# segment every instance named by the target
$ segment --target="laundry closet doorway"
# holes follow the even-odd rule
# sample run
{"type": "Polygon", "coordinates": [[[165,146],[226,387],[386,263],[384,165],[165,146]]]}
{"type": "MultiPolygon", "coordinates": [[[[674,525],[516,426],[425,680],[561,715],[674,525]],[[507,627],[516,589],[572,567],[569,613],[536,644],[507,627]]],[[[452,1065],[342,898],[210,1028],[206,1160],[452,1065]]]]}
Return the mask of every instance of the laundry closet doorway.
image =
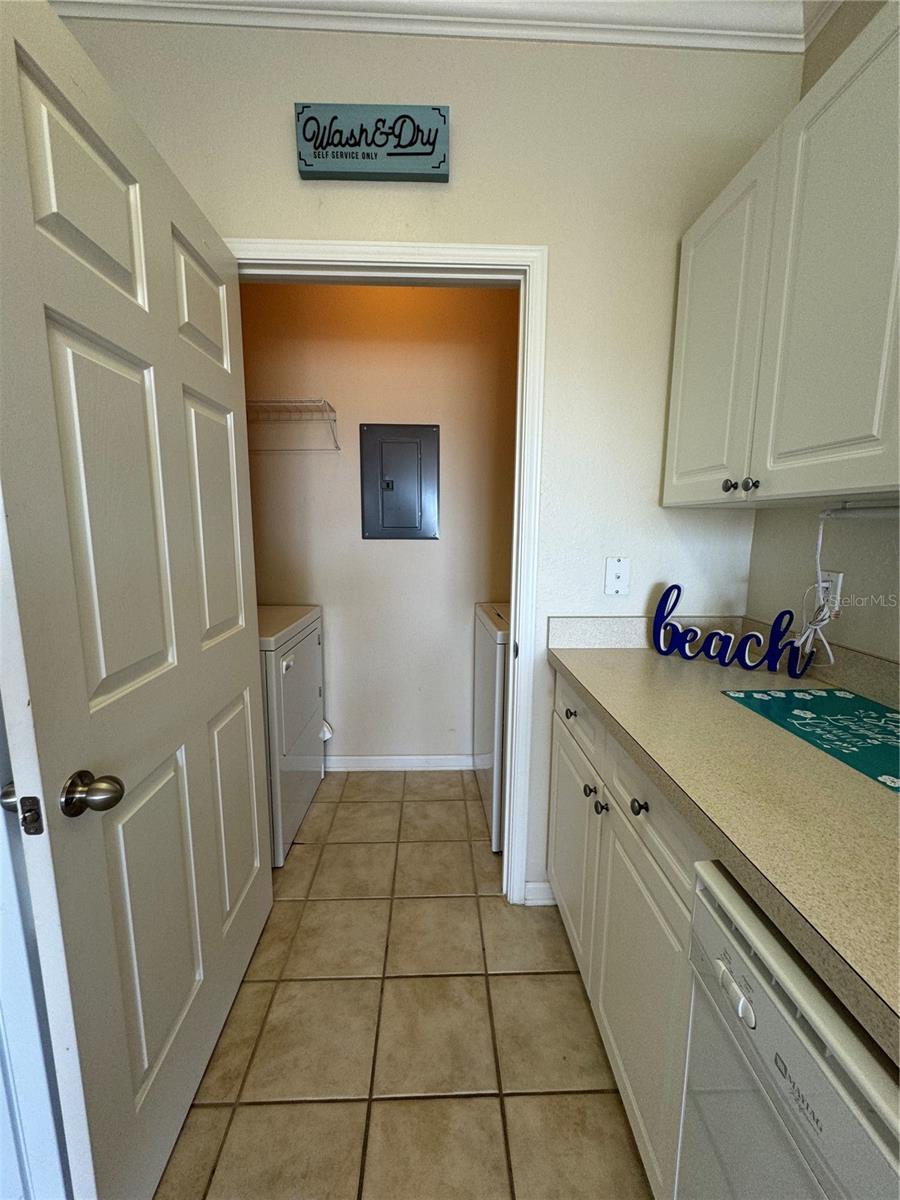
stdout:
{"type": "Polygon", "coordinates": [[[512,902],[525,900],[524,863],[527,827],[532,665],[535,657],[534,586],[546,252],[537,248],[231,242],[239,258],[258,595],[260,604],[315,603],[324,607],[326,716],[336,726],[327,761],[330,770],[460,769],[472,766],[474,604],[483,601],[511,601],[513,650],[508,659],[505,765],[507,805],[503,887],[512,902]],[[436,541],[364,539],[360,513],[360,427],[369,423],[440,427],[440,533],[436,541]],[[316,430],[305,422],[254,420],[254,405],[286,400],[328,403],[336,412],[336,450],[328,423],[316,430]]]}

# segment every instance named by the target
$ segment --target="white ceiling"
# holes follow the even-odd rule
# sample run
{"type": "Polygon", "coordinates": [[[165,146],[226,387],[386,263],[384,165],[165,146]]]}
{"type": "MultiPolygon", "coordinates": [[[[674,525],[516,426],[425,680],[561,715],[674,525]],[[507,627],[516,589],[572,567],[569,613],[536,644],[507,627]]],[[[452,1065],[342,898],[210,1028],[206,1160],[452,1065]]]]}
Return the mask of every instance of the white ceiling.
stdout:
{"type": "Polygon", "coordinates": [[[837,0],[50,0],[61,16],[107,19],[406,34],[598,43],[619,43],[802,53],[838,6],[837,0]]]}

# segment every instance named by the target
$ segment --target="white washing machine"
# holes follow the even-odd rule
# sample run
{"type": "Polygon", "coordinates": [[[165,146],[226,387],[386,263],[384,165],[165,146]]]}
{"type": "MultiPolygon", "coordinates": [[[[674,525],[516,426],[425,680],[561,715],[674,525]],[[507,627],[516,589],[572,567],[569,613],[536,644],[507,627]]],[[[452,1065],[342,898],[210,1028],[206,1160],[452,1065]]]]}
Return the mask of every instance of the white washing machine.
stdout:
{"type": "Polygon", "coordinates": [[[282,866],[297,831],[324,774],[324,743],[322,739],[324,714],[323,677],[322,614],[319,606],[259,606],[258,611],[260,655],[266,728],[267,769],[271,814],[273,866],[282,866]]]}
{"type": "Polygon", "coordinates": [[[473,733],[474,768],[491,838],[491,847],[494,852],[502,851],[504,813],[503,758],[507,647],[509,642],[510,605],[502,603],[478,603],[475,608],[475,673],[473,733]]]}

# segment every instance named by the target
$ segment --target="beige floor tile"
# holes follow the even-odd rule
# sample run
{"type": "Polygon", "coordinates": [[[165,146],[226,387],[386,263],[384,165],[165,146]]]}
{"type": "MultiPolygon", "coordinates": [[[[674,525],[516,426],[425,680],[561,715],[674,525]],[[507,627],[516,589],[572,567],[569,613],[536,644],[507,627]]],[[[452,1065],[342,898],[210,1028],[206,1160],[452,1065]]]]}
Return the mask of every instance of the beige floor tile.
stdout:
{"type": "Polygon", "coordinates": [[[434,799],[453,799],[462,800],[464,795],[461,771],[418,771],[406,773],[404,792],[405,798],[416,797],[434,799]]]}
{"type": "Polygon", "coordinates": [[[314,801],[310,806],[294,838],[294,843],[325,843],[333,819],[334,813],[338,806],[336,802],[326,802],[314,801]]]}
{"type": "Polygon", "coordinates": [[[299,922],[303,906],[303,901],[279,900],[275,901],[245,976],[245,980],[278,980],[299,922]]]}
{"type": "Polygon", "coordinates": [[[231,1107],[201,1107],[190,1110],[154,1196],[154,1200],[203,1200],[231,1114],[231,1107]]]}
{"type": "Polygon", "coordinates": [[[523,1096],[506,1098],[505,1105],[514,1182],[517,1200],[651,1200],[651,1194],[618,1094],[571,1095],[559,1094],[551,1096],[523,1096]]]}
{"type": "Polygon", "coordinates": [[[389,899],[308,901],[284,968],[283,978],[378,977],[382,974],[390,908],[389,899]]]}
{"type": "Polygon", "coordinates": [[[379,1096],[445,1094],[460,1092],[494,1092],[497,1086],[484,977],[394,978],[385,980],[375,1077],[375,1094],[379,1096]]]}
{"type": "Polygon", "coordinates": [[[561,920],[555,907],[511,905],[502,897],[487,896],[480,899],[483,933],[488,971],[494,973],[523,972],[521,973],[575,971],[575,964],[561,920]]]}
{"type": "Polygon", "coordinates": [[[473,801],[467,801],[467,807],[470,836],[473,840],[488,839],[490,835],[481,799],[473,801]]]}
{"type": "Polygon", "coordinates": [[[365,898],[390,896],[392,884],[396,848],[393,843],[373,843],[369,844],[329,844],[323,847],[321,860],[309,894],[311,899],[340,898],[365,898]]]}
{"type": "Polygon", "coordinates": [[[232,1102],[236,1099],[275,985],[268,982],[245,982],[240,988],[195,1097],[195,1103],[232,1102]]]}
{"type": "Polygon", "coordinates": [[[241,1094],[244,1101],[287,1100],[366,1097],[369,1087],[380,987],[379,980],[355,980],[287,982],[279,983],[241,1094]]]}
{"type": "Polygon", "coordinates": [[[465,800],[476,800],[480,801],[480,794],[474,770],[473,771],[466,770],[462,772],[462,779],[465,800]]]}
{"type": "Polygon", "coordinates": [[[276,899],[305,899],[319,859],[320,846],[315,844],[298,844],[292,846],[286,857],[284,866],[273,871],[273,890],[276,899]]]}
{"type": "Polygon", "coordinates": [[[492,852],[489,841],[480,841],[472,841],[473,865],[478,893],[484,895],[502,894],[502,856],[492,852]]]}
{"type": "Polygon", "coordinates": [[[450,898],[396,899],[393,906],[387,964],[387,975],[465,974],[482,972],[484,968],[477,903],[471,896],[450,898]]]}
{"type": "Polygon", "coordinates": [[[349,773],[342,795],[342,800],[364,801],[375,800],[400,800],[403,790],[404,773],[389,771],[362,771],[349,773]]]}
{"type": "Polygon", "coordinates": [[[314,796],[314,802],[339,800],[347,777],[347,772],[327,772],[320,784],[314,796]]]}
{"type": "Polygon", "coordinates": [[[397,866],[395,889],[395,896],[465,895],[474,893],[474,879],[468,842],[401,842],[398,847],[397,866]]]}
{"type": "Polygon", "coordinates": [[[339,806],[327,840],[332,843],[393,842],[397,840],[397,833],[400,820],[401,805],[399,801],[374,804],[363,802],[344,801],[339,806]]]}
{"type": "Polygon", "coordinates": [[[504,1091],[541,1092],[591,1090],[615,1088],[615,1082],[579,976],[575,974],[491,976],[490,991],[499,1057],[501,1082],[504,1091]]]}
{"type": "Polygon", "coordinates": [[[436,800],[414,801],[405,800],[403,806],[403,815],[400,831],[400,841],[438,841],[467,840],[468,834],[465,804],[461,801],[453,800],[436,800]]]}
{"type": "Polygon", "coordinates": [[[209,1191],[208,1200],[356,1200],[366,1113],[365,1103],[332,1103],[242,1106],[237,1110],[209,1191]]]}
{"type": "Polygon", "coordinates": [[[374,1103],[371,1111],[362,1200],[507,1200],[510,1194],[498,1099],[483,1098],[412,1100],[374,1103]]]}

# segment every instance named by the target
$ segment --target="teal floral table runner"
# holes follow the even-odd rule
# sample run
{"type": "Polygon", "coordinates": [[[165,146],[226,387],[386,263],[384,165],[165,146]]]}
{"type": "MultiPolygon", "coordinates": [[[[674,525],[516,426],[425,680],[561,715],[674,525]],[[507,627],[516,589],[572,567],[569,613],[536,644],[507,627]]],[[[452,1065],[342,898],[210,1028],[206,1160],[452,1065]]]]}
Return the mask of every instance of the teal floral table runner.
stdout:
{"type": "Polygon", "coordinates": [[[777,725],[895,792],[900,792],[900,712],[878,702],[842,689],[819,689],[810,687],[790,690],[767,689],[725,690],[723,694],[777,725]]]}

